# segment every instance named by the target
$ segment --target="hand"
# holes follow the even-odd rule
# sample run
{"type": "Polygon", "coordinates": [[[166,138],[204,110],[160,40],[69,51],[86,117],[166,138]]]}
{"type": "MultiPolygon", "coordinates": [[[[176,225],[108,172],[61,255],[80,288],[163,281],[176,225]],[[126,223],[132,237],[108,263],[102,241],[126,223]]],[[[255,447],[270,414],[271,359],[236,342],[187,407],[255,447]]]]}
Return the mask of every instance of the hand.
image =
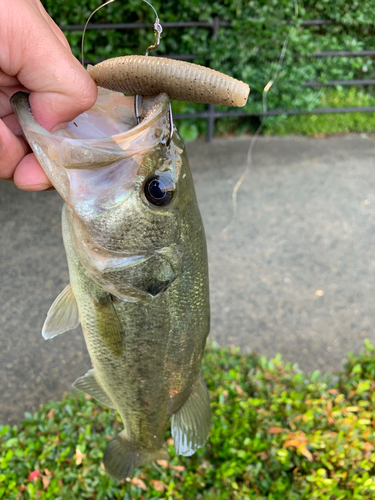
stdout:
{"type": "Polygon", "coordinates": [[[39,0],[0,0],[0,179],[13,179],[18,188],[31,191],[43,190],[52,186],[22,135],[22,131],[9,103],[10,97],[19,90],[30,92],[30,102],[32,111],[37,122],[48,130],[57,130],[93,105],[97,95],[97,88],[92,79],[72,54],[68,43],[62,32],[46,12],[39,0]]]}

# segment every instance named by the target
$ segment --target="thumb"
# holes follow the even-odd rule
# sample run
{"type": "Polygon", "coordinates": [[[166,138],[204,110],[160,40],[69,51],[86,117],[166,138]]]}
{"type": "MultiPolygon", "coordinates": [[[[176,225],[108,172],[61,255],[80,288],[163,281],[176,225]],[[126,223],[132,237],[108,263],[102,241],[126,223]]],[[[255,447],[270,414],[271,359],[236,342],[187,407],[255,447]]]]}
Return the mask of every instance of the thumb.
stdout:
{"type": "MultiPolygon", "coordinates": [[[[97,94],[97,87],[89,75],[73,55],[62,33],[43,8],[39,0],[12,0],[12,2],[0,2],[0,16],[4,14],[1,10],[5,10],[6,29],[0,37],[0,46],[5,49],[0,56],[0,67],[2,71],[9,75],[17,77],[20,83],[30,91],[30,103],[35,118],[41,125],[50,130],[57,125],[71,120],[94,104],[97,94]]],[[[2,26],[0,21],[0,34],[2,26]]]]}

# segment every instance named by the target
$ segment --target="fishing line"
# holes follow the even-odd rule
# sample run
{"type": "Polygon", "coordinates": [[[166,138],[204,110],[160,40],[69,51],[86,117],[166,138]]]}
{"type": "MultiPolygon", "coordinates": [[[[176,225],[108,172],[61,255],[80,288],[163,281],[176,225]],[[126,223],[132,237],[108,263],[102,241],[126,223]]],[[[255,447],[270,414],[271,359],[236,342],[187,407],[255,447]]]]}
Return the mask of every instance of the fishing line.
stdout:
{"type": "MultiPolygon", "coordinates": [[[[295,29],[295,26],[292,26],[284,41],[277,65],[273,76],[264,87],[262,95],[262,106],[264,115],[261,118],[260,123],[250,142],[247,154],[247,165],[240,178],[234,187],[232,193],[232,217],[230,221],[222,231],[222,233],[226,233],[228,229],[232,224],[237,214],[237,202],[238,192],[247,176],[253,163],[253,151],[257,140],[264,126],[266,117],[265,113],[268,111],[268,104],[267,99],[268,93],[277,79],[284,62],[286,52],[292,33],[295,29]]],[[[298,0],[294,0],[294,6],[295,16],[298,17],[299,10],[298,5],[298,0]]]]}
{"type": "MultiPolygon", "coordinates": [[[[87,27],[89,23],[89,22],[95,13],[99,11],[102,7],[104,7],[109,4],[115,1],[116,0],[108,0],[108,1],[101,5],[92,12],[86,22],[84,27],[83,32],[81,46],[82,66],[84,66],[84,40],[87,27]]],[[[143,0],[145,1],[147,0],[143,0]]]]}
{"type": "MultiPolygon", "coordinates": [[[[160,22],[157,10],[154,7],[148,0],[141,0],[144,2],[152,9],[155,15],[155,21],[153,26],[155,37],[155,43],[147,48],[146,51],[145,56],[148,56],[150,51],[158,48],[160,43],[161,37],[163,30],[162,26],[160,22]]],[[[83,30],[81,48],[81,52],[82,64],[84,67],[84,40],[87,27],[93,15],[97,12],[102,8],[115,1],[116,0],[109,0],[101,5],[92,12],[86,22],[83,30]]],[[[140,96],[136,95],[134,99],[134,108],[137,124],[141,123],[140,108],[140,96]]],[[[174,132],[174,128],[172,111],[171,104],[169,104],[169,113],[170,131],[169,138],[166,145],[169,145],[171,141],[174,132]]]]}
{"type": "MultiPolygon", "coordinates": [[[[156,10],[152,4],[147,0],[141,0],[151,7],[155,14],[156,18],[154,25],[154,30],[156,38],[156,42],[154,46],[150,46],[147,50],[146,55],[148,55],[148,51],[158,46],[160,42],[160,36],[163,30],[160,24],[158,14],[156,10]]],[[[81,46],[81,56],[82,64],[84,67],[84,40],[87,27],[93,15],[97,12],[102,8],[115,1],[116,0],[108,0],[108,1],[96,8],[90,15],[86,22],[83,30],[81,46]]]]}
{"type": "Polygon", "coordinates": [[[156,10],[152,4],[146,0],[142,0],[146,3],[152,8],[155,14],[157,20],[159,20],[159,18],[158,14],[156,10]]]}

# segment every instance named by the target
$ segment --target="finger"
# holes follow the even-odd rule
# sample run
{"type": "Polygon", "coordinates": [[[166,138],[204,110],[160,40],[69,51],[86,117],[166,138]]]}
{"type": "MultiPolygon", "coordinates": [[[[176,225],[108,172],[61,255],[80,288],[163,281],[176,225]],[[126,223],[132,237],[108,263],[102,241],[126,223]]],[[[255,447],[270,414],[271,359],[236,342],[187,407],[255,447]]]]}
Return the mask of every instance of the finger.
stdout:
{"type": "MultiPolygon", "coordinates": [[[[56,81],[52,81],[48,87],[44,85],[42,90],[31,92],[29,99],[31,108],[36,121],[46,129],[50,130],[59,124],[69,122],[88,109],[95,103],[97,92],[97,87],[75,58],[66,51],[65,55],[61,54],[58,67],[55,69],[56,81]]],[[[37,85],[30,82],[28,86],[32,91],[35,88],[41,88],[41,83],[37,81],[37,85]]],[[[50,75],[46,73],[44,76],[46,81],[50,75]]],[[[18,77],[22,78],[21,73],[18,77]]]]}
{"type": "Polygon", "coordinates": [[[6,93],[1,91],[0,94],[0,118],[2,118],[6,116],[11,114],[13,112],[11,107],[9,98],[6,94],[6,93]]]}
{"type": "Polygon", "coordinates": [[[31,90],[30,103],[35,118],[41,125],[50,130],[56,125],[71,120],[92,106],[96,100],[97,90],[96,85],[65,44],[60,41],[60,37],[46,20],[45,15],[41,15],[37,2],[13,0],[7,10],[8,23],[4,28],[7,37],[2,33],[0,20],[0,45],[2,49],[0,56],[0,66],[4,72],[10,75],[17,76],[22,85],[31,90]]]}
{"type": "Polygon", "coordinates": [[[37,161],[34,154],[31,153],[25,156],[18,164],[14,172],[13,177],[15,185],[20,189],[27,191],[38,191],[45,190],[52,187],[51,183],[37,161]]]}
{"type": "Polygon", "coordinates": [[[0,120],[0,179],[7,179],[12,177],[16,167],[22,159],[29,151],[29,149],[24,140],[15,136],[2,120],[0,120]]]}
{"type": "Polygon", "coordinates": [[[12,114],[6,116],[2,118],[2,121],[13,134],[18,137],[19,140],[23,140],[25,144],[25,147],[29,149],[31,151],[28,144],[24,138],[22,129],[18,120],[16,116],[15,116],[13,112],[12,114]]]}
{"type": "Polygon", "coordinates": [[[19,85],[15,86],[5,87],[0,88],[0,119],[10,114],[13,114],[13,111],[10,102],[11,97],[17,92],[22,91],[27,91],[24,86],[19,85]]]}
{"type": "Polygon", "coordinates": [[[36,191],[43,190],[53,187],[33,154],[30,154],[30,149],[27,143],[23,137],[17,137],[7,125],[11,125],[15,131],[22,133],[22,131],[15,115],[10,115],[0,121],[0,179],[8,180],[13,178],[16,185],[21,189],[31,191],[36,191]]]}
{"type": "Polygon", "coordinates": [[[45,20],[49,25],[54,32],[55,34],[62,44],[70,50],[70,45],[62,31],[59,27],[48,14],[41,4],[38,4],[40,14],[42,15],[45,20]]]}
{"type": "Polygon", "coordinates": [[[8,75],[3,71],[0,68],[0,87],[3,86],[14,86],[18,84],[19,83],[17,77],[8,75]]]}

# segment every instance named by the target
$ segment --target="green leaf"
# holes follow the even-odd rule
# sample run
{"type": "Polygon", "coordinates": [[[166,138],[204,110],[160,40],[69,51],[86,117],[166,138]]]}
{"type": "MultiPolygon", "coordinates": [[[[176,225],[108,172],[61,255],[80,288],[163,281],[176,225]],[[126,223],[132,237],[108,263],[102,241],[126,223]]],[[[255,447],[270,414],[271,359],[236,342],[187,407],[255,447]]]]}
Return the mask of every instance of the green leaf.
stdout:
{"type": "Polygon", "coordinates": [[[180,127],[179,130],[180,134],[184,141],[188,142],[196,140],[199,134],[197,126],[195,125],[196,124],[183,122],[180,127]]]}
{"type": "Polygon", "coordinates": [[[363,380],[358,384],[356,392],[358,393],[356,394],[361,394],[364,392],[369,390],[371,386],[371,381],[369,380],[363,380]]]}
{"type": "Polygon", "coordinates": [[[27,487],[27,490],[29,494],[31,499],[34,499],[35,497],[35,488],[33,484],[31,483],[29,483],[27,487]]]}

